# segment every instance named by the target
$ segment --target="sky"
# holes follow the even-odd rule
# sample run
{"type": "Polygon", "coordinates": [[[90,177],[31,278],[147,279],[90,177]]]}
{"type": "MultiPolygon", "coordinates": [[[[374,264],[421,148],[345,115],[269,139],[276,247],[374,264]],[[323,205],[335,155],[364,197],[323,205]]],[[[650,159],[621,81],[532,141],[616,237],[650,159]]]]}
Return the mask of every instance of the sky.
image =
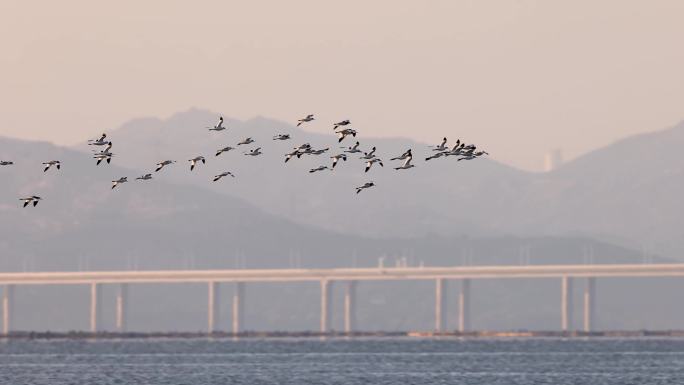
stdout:
{"type": "Polygon", "coordinates": [[[0,135],[74,145],[136,117],[155,116],[163,118],[196,106],[239,119],[262,116],[293,122],[311,112],[319,119],[308,129],[331,133],[332,122],[349,118],[363,136],[399,136],[436,143],[444,136],[464,139],[488,150],[496,160],[527,170],[542,170],[544,153],[559,148],[568,159],[630,135],[664,129],[684,119],[684,51],[682,47],[684,1],[593,1],[382,1],[132,1],[100,2],[88,1],[33,2],[6,0],[0,3],[0,135]]]}

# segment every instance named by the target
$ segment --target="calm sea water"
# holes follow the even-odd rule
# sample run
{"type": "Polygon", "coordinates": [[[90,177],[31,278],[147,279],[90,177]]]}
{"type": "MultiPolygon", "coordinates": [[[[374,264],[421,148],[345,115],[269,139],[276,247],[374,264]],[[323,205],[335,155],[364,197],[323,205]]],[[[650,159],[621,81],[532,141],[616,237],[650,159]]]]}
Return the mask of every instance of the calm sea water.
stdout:
{"type": "Polygon", "coordinates": [[[485,384],[684,384],[684,339],[604,339],[572,340],[550,339],[497,340],[422,339],[328,340],[304,339],[282,340],[196,340],[55,341],[13,341],[0,344],[0,384],[186,384],[190,385],[211,384],[485,384]]]}

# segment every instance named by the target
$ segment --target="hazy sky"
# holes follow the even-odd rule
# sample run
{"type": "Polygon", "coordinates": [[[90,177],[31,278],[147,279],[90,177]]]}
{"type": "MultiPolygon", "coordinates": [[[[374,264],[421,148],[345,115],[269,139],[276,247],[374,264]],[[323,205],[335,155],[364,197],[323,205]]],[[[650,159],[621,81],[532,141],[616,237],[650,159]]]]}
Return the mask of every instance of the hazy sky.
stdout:
{"type": "Polygon", "coordinates": [[[39,2],[4,0],[0,4],[0,134],[72,144],[140,116],[165,117],[191,107],[207,108],[242,120],[258,115],[291,121],[312,112],[320,119],[310,129],[331,132],[330,122],[349,118],[364,136],[405,136],[436,143],[442,136],[460,137],[489,149],[495,159],[526,169],[541,169],[544,152],[561,147],[566,157],[572,157],[625,136],[660,129],[684,119],[684,17],[684,1],[396,1],[112,1],[69,1],[39,2]]]}

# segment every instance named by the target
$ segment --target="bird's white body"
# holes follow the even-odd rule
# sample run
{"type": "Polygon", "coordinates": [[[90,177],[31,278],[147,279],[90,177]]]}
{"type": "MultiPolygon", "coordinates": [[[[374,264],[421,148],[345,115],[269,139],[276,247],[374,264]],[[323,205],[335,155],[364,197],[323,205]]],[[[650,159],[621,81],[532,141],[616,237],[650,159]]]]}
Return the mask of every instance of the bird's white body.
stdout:
{"type": "Polygon", "coordinates": [[[224,121],[223,117],[221,115],[217,124],[210,128],[208,129],[211,131],[221,131],[227,129],[225,128],[228,128],[223,125],[224,121]]]}
{"type": "Polygon", "coordinates": [[[253,143],[254,141],[251,137],[247,137],[249,138],[246,138],[242,141],[237,144],[238,146],[241,145],[245,145],[253,143]]]}
{"type": "Polygon", "coordinates": [[[347,159],[347,158],[346,154],[338,154],[333,156],[329,157],[332,159],[333,159],[332,168],[334,169],[339,160],[346,161],[347,159]]]}
{"type": "Polygon", "coordinates": [[[411,162],[412,158],[410,157],[408,158],[406,158],[406,159],[402,166],[396,167],[395,166],[395,170],[399,170],[408,169],[416,166],[411,164],[411,162]]]}
{"type": "Polygon", "coordinates": [[[206,162],[205,158],[202,156],[198,156],[194,158],[189,160],[190,164],[191,164],[190,169],[191,171],[194,170],[195,166],[200,162],[203,164],[207,163],[206,162]]]}
{"type": "Polygon", "coordinates": [[[365,172],[368,172],[372,166],[376,163],[377,163],[382,167],[384,167],[381,159],[377,158],[374,158],[367,161],[366,164],[365,172]]]}

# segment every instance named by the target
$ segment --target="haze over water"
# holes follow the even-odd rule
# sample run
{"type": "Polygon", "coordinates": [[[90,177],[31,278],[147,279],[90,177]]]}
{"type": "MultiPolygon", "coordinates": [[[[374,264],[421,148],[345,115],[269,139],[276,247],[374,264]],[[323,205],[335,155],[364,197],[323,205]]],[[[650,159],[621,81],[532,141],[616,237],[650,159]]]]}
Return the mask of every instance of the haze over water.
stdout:
{"type": "Polygon", "coordinates": [[[578,339],[570,340],[548,339],[499,340],[420,339],[321,340],[311,339],[257,340],[195,340],[55,341],[14,341],[0,345],[0,383],[29,385],[98,384],[343,384],[499,384],[666,384],[684,383],[684,339],[578,339]]]}

